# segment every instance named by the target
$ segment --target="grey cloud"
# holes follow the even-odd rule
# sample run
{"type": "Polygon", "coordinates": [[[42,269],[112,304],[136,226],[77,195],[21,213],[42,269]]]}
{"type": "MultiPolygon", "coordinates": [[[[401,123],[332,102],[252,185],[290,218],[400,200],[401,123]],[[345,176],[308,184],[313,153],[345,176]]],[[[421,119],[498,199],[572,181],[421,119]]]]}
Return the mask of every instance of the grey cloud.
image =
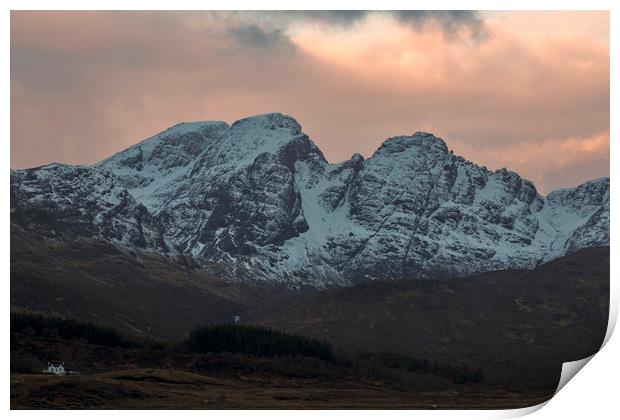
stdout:
{"type": "Polygon", "coordinates": [[[472,36],[479,39],[486,36],[486,31],[483,19],[477,11],[458,10],[446,11],[400,10],[391,12],[398,21],[415,29],[421,29],[430,24],[437,24],[447,35],[451,35],[462,28],[468,28],[471,32],[472,36]]]}
{"type": "Polygon", "coordinates": [[[478,11],[458,10],[435,11],[417,10],[370,11],[358,10],[327,10],[323,11],[287,11],[281,12],[292,18],[317,21],[342,26],[353,25],[365,19],[371,14],[390,14],[397,20],[414,28],[421,28],[431,24],[435,24],[448,34],[452,34],[458,30],[465,27],[470,29],[472,34],[478,36],[484,33],[484,22],[478,11]]]}
{"type": "Polygon", "coordinates": [[[385,14],[393,16],[395,20],[416,30],[422,30],[427,27],[433,25],[441,29],[447,37],[454,36],[461,28],[467,28],[474,39],[483,39],[486,35],[483,18],[475,11],[426,11],[412,10],[390,11],[338,10],[315,10],[311,11],[250,11],[228,12],[213,12],[213,16],[217,19],[230,21],[232,25],[225,33],[233,42],[235,49],[276,52],[288,55],[296,53],[296,47],[287,34],[288,27],[297,22],[317,22],[347,29],[352,28],[357,24],[363,22],[370,14],[385,14]]]}
{"type": "Polygon", "coordinates": [[[289,22],[302,20],[309,21],[314,21],[341,26],[353,25],[364,20],[371,14],[387,14],[391,15],[400,22],[416,28],[421,28],[431,24],[437,24],[441,29],[450,34],[463,27],[469,28],[474,35],[484,32],[484,22],[478,11],[458,10],[438,10],[434,11],[418,10],[371,11],[365,10],[314,10],[312,11],[282,11],[268,12],[289,22]]]}
{"type": "Polygon", "coordinates": [[[296,20],[316,21],[335,25],[344,26],[352,25],[365,19],[370,12],[361,10],[314,10],[310,11],[279,11],[274,13],[285,19],[296,20]]]}
{"type": "Polygon", "coordinates": [[[270,50],[270,52],[277,52],[287,54],[291,54],[296,51],[296,47],[284,32],[283,30],[275,28],[266,29],[252,22],[247,24],[240,24],[228,29],[227,34],[233,41],[237,47],[244,49],[270,50]]]}

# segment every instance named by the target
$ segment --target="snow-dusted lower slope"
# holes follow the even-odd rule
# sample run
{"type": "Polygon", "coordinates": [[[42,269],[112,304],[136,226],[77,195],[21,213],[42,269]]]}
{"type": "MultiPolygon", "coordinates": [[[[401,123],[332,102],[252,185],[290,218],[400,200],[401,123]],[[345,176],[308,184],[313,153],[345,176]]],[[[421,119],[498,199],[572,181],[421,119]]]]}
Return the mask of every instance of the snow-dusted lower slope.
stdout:
{"type": "Polygon", "coordinates": [[[267,114],[240,120],[229,127],[225,122],[182,123],[88,168],[57,165],[11,172],[11,222],[47,230],[49,235],[72,234],[96,237],[139,248],[190,255],[203,266],[232,280],[281,282],[294,286],[304,284],[320,287],[376,278],[425,277],[467,274],[505,268],[528,268],[584,247],[609,244],[609,178],[594,180],[575,188],[558,190],[542,198],[532,183],[505,169],[492,172],[451,153],[442,140],[426,132],[390,138],[367,160],[357,153],[348,161],[330,165],[294,119],[281,114],[267,114]]]}
{"type": "Polygon", "coordinates": [[[45,166],[29,170],[11,170],[11,222],[18,224],[27,229],[36,229],[46,237],[59,238],[69,235],[103,238],[112,242],[133,247],[151,249],[163,252],[172,252],[166,243],[162,227],[143,204],[139,203],[121,184],[118,178],[111,173],[92,168],[55,164],[45,166]]]}

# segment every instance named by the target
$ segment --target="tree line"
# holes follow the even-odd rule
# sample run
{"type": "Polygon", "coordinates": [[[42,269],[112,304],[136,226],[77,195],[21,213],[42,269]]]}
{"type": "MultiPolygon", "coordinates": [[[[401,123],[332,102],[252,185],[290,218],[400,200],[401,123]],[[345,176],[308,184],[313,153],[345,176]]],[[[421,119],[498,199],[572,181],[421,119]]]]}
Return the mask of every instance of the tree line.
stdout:
{"type": "MultiPolygon", "coordinates": [[[[224,325],[205,325],[192,330],[182,346],[174,345],[175,350],[203,353],[218,353],[222,352],[241,353],[267,357],[292,356],[298,355],[318,358],[325,361],[334,361],[334,356],[330,343],[263,327],[228,324],[224,325]]],[[[164,347],[163,343],[157,343],[138,338],[129,337],[115,329],[88,322],[54,316],[23,312],[11,312],[11,333],[20,333],[47,338],[59,338],[67,340],[81,340],[92,344],[113,347],[137,348],[154,347],[164,347]]]]}
{"type": "Polygon", "coordinates": [[[331,344],[314,339],[288,333],[263,327],[239,325],[210,325],[199,327],[190,332],[186,343],[191,351],[200,352],[236,352],[268,357],[299,355],[309,357],[314,357],[327,361],[333,361],[334,357],[331,344]]]}
{"type": "Polygon", "coordinates": [[[465,383],[469,382],[476,383],[480,383],[483,379],[483,371],[479,368],[470,368],[467,364],[463,363],[459,365],[442,364],[436,361],[431,362],[427,359],[420,359],[410,356],[392,352],[385,352],[381,353],[363,353],[358,355],[358,360],[375,363],[383,367],[406,370],[410,372],[425,373],[429,373],[450,379],[457,383],[465,383]]]}
{"type": "Polygon", "coordinates": [[[131,338],[112,328],[99,325],[93,323],[64,318],[56,316],[31,313],[11,312],[10,329],[12,333],[22,333],[35,336],[49,338],[60,338],[68,340],[83,340],[91,344],[113,347],[144,347],[145,342],[137,339],[131,338]]]}
{"type": "Polygon", "coordinates": [[[176,352],[215,353],[239,353],[271,358],[285,358],[298,356],[313,357],[325,361],[348,366],[355,360],[357,366],[377,366],[420,373],[428,373],[447,378],[457,383],[478,383],[483,381],[483,374],[480,368],[471,368],[467,364],[451,365],[391,352],[377,353],[361,353],[351,359],[334,356],[334,352],[330,343],[265,327],[229,324],[200,326],[191,331],[187,339],[180,345],[171,343],[167,345],[128,336],[115,329],[88,322],[54,316],[23,312],[11,312],[11,333],[19,333],[47,338],[61,338],[67,340],[81,340],[96,345],[131,348],[167,348],[176,352]]]}

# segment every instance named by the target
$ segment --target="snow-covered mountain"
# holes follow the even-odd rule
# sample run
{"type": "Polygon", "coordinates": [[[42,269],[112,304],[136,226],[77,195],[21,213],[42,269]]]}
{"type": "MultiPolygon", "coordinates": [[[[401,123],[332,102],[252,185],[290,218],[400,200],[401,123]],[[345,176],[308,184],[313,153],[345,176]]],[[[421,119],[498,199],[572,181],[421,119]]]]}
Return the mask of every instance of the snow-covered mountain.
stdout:
{"type": "Polygon", "coordinates": [[[494,172],[450,153],[444,141],[426,132],[390,138],[367,160],[357,153],[348,161],[331,165],[292,117],[276,113],[246,118],[229,126],[223,122],[181,123],[90,167],[54,164],[32,169],[11,171],[11,221],[27,229],[36,229],[51,238],[73,235],[105,239],[124,246],[169,254],[186,254],[205,267],[231,280],[280,282],[291,286],[308,285],[321,287],[375,278],[458,276],[505,268],[529,268],[582,248],[609,244],[609,178],[602,178],[540,196],[531,182],[504,168],[494,172]]]}

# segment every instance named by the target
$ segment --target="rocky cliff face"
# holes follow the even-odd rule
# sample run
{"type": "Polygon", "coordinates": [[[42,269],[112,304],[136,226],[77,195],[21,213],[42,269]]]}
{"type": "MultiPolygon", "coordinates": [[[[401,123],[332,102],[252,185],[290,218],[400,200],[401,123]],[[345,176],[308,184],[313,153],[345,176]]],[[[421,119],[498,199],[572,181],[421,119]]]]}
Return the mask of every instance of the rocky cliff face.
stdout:
{"type": "Polygon", "coordinates": [[[367,160],[357,154],[345,162],[330,164],[293,118],[280,114],[267,114],[240,120],[229,127],[225,122],[182,123],[88,168],[54,164],[40,168],[11,171],[11,221],[24,227],[44,231],[48,236],[77,235],[99,238],[126,246],[170,254],[186,254],[205,267],[233,280],[281,282],[291,286],[310,285],[319,287],[382,278],[457,276],[505,268],[528,268],[585,247],[609,244],[609,178],[594,180],[575,188],[555,191],[542,198],[532,183],[505,169],[492,172],[451,153],[442,140],[426,132],[390,138],[367,160]]]}
{"type": "Polygon", "coordinates": [[[72,236],[99,237],[120,245],[156,250],[165,253],[171,251],[165,239],[163,230],[157,219],[122,186],[118,178],[110,173],[87,167],[78,167],[56,164],[52,164],[29,170],[11,171],[11,223],[17,224],[27,230],[35,230],[46,238],[61,239],[72,236]]]}

